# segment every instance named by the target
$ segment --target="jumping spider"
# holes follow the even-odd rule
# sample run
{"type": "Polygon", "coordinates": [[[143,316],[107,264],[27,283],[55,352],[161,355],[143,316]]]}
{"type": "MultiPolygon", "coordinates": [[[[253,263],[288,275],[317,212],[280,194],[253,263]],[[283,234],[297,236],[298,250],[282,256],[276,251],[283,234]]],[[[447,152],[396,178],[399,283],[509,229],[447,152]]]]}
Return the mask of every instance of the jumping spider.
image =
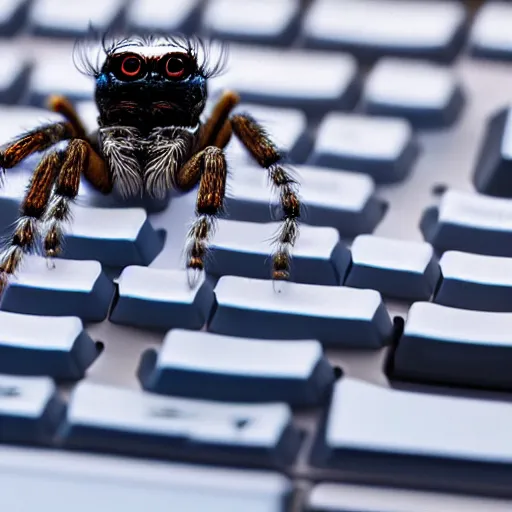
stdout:
{"type": "Polygon", "coordinates": [[[222,55],[214,66],[209,66],[207,46],[197,38],[152,36],[119,39],[109,42],[103,37],[102,47],[106,57],[102,65],[96,65],[81,52],[82,71],[96,79],[95,99],[99,112],[98,131],[88,134],[70,102],[62,96],[50,96],[48,108],[63,115],[65,121],[47,124],[21,135],[0,152],[0,167],[10,169],[35,152],[45,152],[36,168],[21,206],[20,217],[0,260],[0,294],[21,263],[23,254],[34,251],[40,236],[45,257],[51,258],[59,255],[63,236],[62,225],[70,217],[70,204],[77,197],[81,176],[103,195],[115,190],[125,197],[145,194],[162,198],[171,189],[186,192],[199,184],[196,205],[196,217],[190,229],[186,252],[186,267],[194,272],[203,270],[206,252],[217,218],[223,207],[228,172],[224,149],[234,133],[260,166],[266,169],[273,185],[278,188],[283,215],[272,260],[272,279],[287,280],[290,269],[290,249],[296,241],[301,206],[295,189],[297,184],[282,165],[282,157],[261,126],[248,115],[230,115],[240,99],[235,92],[224,92],[204,123],[200,119],[206,104],[208,79],[217,74],[222,66],[222,55]],[[65,149],[50,148],[65,139],[68,143],[65,149]]]}

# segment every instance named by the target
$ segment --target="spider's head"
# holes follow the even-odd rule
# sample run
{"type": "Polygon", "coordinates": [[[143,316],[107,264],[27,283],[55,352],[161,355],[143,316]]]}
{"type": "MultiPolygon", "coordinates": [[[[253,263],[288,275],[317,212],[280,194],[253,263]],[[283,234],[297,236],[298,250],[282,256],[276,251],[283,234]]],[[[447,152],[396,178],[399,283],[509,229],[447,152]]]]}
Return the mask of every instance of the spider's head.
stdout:
{"type": "Polygon", "coordinates": [[[192,127],[197,125],[207,99],[207,79],[220,71],[223,61],[224,53],[214,67],[210,67],[208,61],[208,49],[200,40],[181,37],[163,38],[153,37],[137,38],[118,40],[104,48],[106,55],[104,62],[97,70],[90,66],[96,81],[95,99],[100,113],[99,122],[105,126],[119,125],[136,127],[142,131],[147,131],[160,126],[185,126],[192,127]]]}

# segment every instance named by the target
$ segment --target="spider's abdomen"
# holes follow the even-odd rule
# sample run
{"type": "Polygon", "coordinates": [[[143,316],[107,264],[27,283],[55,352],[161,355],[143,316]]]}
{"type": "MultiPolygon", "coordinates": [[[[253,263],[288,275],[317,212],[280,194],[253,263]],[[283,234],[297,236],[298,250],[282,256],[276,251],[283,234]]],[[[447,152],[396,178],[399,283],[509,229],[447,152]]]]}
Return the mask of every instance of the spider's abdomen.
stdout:
{"type": "Polygon", "coordinates": [[[100,128],[98,135],[99,141],[99,148],[108,166],[112,176],[114,187],[123,197],[147,194],[152,197],[163,198],[169,190],[176,187],[176,174],[182,166],[192,155],[196,145],[198,130],[199,126],[192,130],[187,128],[177,127],[162,127],[153,129],[147,136],[143,136],[136,128],[129,126],[112,126],[100,128]]]}

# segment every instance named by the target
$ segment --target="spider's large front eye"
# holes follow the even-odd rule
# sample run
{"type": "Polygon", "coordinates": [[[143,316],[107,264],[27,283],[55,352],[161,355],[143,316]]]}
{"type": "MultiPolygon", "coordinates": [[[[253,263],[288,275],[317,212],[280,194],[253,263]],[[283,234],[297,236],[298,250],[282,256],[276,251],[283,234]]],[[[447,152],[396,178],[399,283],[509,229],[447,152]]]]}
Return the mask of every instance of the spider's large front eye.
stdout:
{"type": "Polygon", "coordinates": [[[168,78],[175,79],[180,79],[184,78],[190,74],[188,68],[188,63],[184,57],[177,55],[170,55],[165,61],[165,67],[164,65],[165,74],[168,78]]]}
{"type": "Polygon", "coordinates": [[[144,63],[141,57],[137,55],[133,54],[121,56],[116,60],[114,67],[114,73],[118,79],[126,81],[135,80],[141,77],[144,73],[144,63]]]}

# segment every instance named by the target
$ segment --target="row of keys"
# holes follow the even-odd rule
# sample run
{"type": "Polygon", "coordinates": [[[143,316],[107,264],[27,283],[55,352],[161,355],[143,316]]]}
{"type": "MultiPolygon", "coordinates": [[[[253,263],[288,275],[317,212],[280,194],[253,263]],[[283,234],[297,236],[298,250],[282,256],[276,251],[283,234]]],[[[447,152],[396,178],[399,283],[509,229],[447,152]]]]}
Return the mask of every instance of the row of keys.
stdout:
{"type": "MultiPolygon", "coordinates": [[[[301,435],[294,424],[289,406],[281,403],[249,404],[218,403],[162,396],[97,384],[79,383],[71,394],[67,406],[60,400],[53,384],[46,378],[20,378],[0,376],[1,389],[9,391],[0,395],[0,412],[5,429],[0,432],[2,442],[49,444],[82,450],[108,452],[166,459],[211,462],[277,469],[287,468],[295,459],[301,444],[301,435]]],[[[326,417],[318,432],[310,461],[317,467],[340,468],[361,479],[378,478],[381,483],[401,481],[403,485],[451,490],[504,494],[508,492],[512,458],[504,438],[512,423],[512,411],[506,402],[433,395],[391,389],[349,378],[343,378],[335,384],[326,417]],[[442,468],[449,469],[451,478],[447,478],[442,468]]]]}

